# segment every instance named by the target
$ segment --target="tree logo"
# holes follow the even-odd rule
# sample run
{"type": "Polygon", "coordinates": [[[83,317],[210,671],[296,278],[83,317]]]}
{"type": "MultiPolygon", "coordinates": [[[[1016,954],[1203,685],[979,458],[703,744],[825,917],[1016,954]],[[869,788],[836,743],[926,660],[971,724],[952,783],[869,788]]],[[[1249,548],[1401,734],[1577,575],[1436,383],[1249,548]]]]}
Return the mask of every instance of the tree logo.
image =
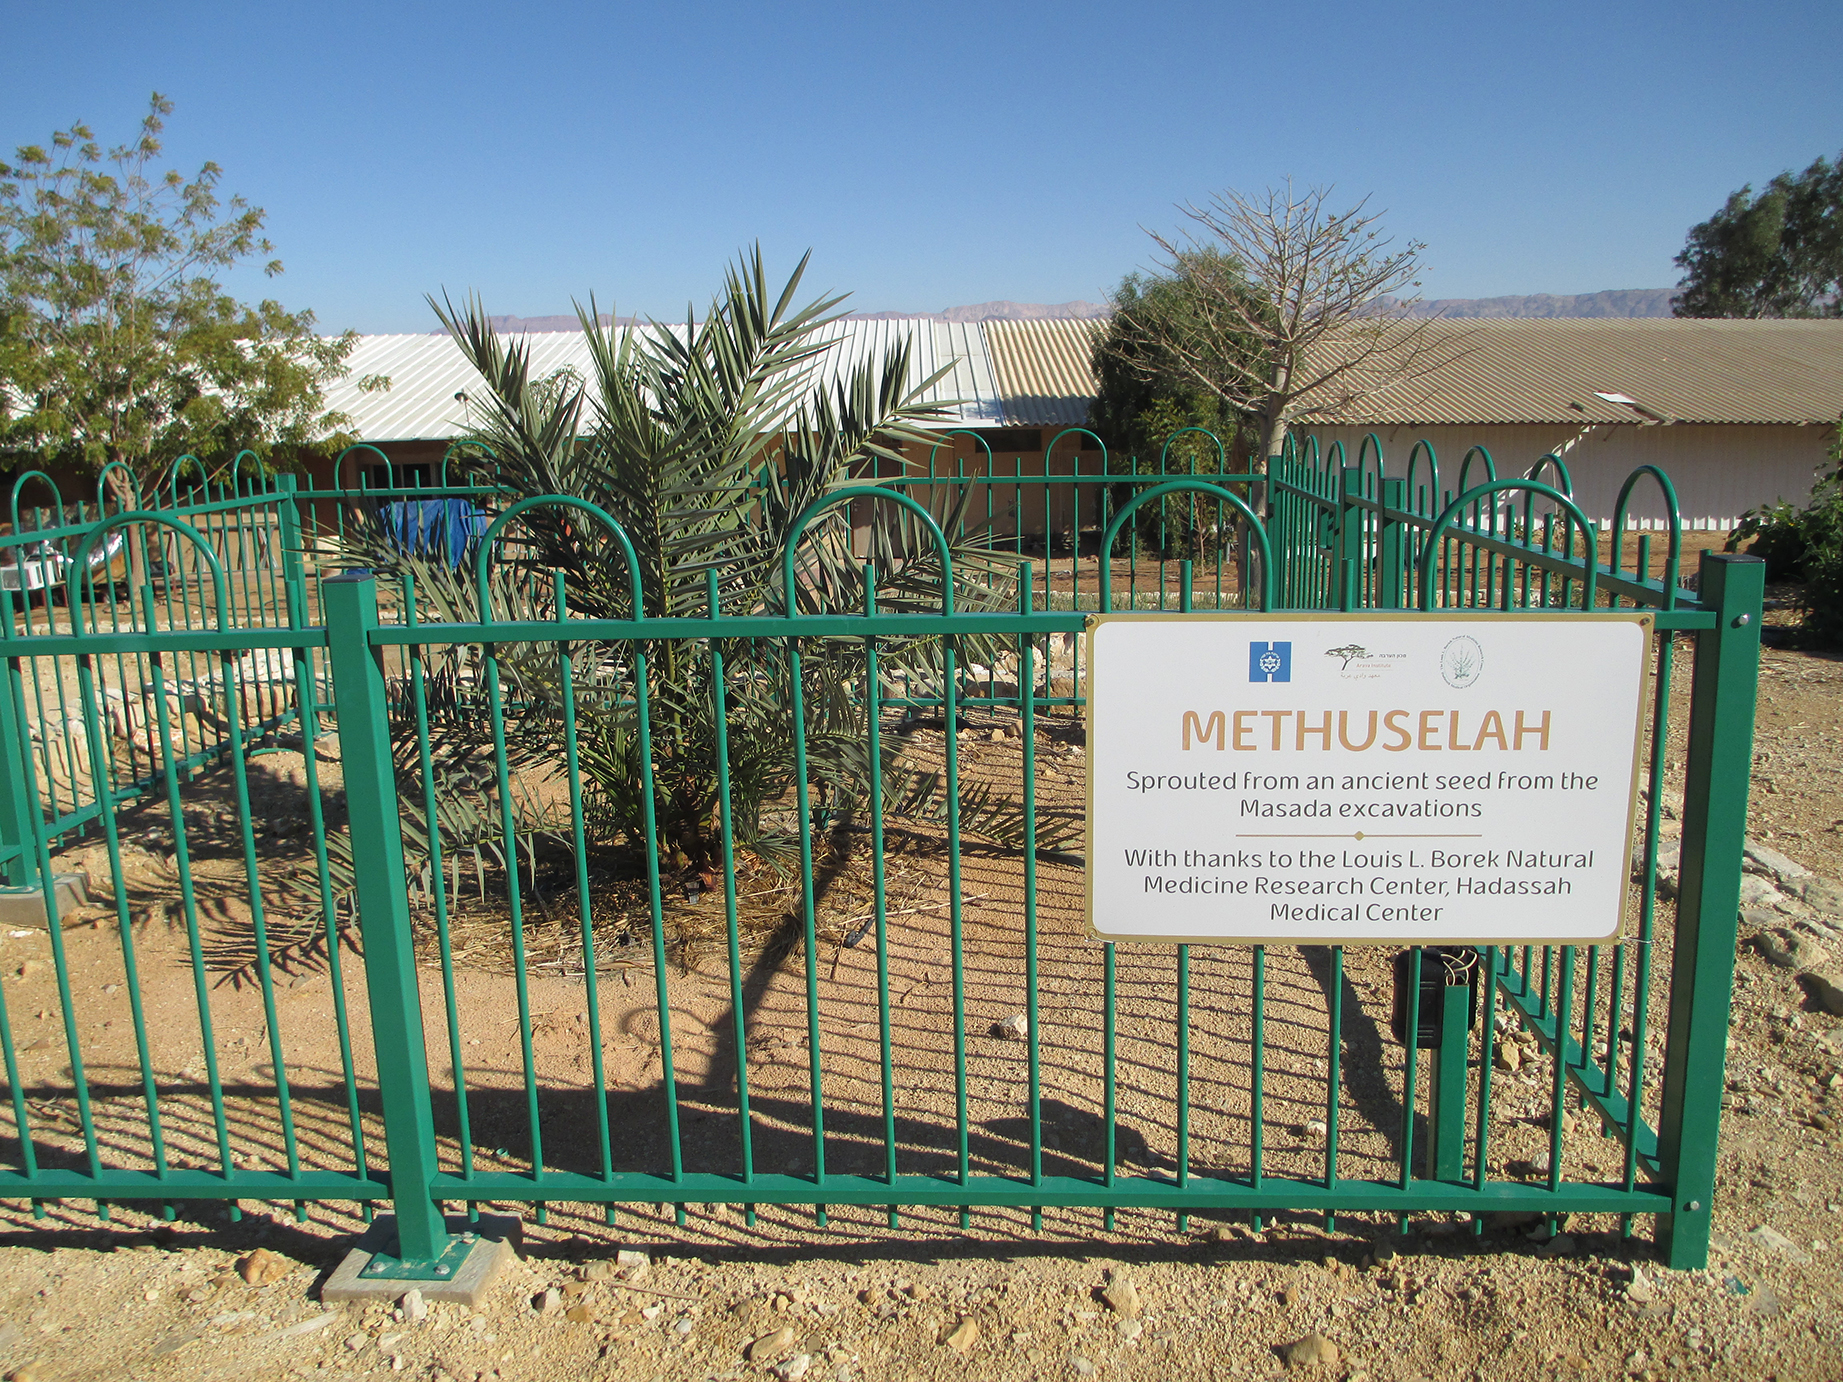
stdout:
{"type": "Polygon", "coordinates": [[[1441,672],[1447,683],[1456,688],[1462,689],[1474,684],[1482,673],[1483,659],[1482,648],[1476,640],[1468,636],[1458,636],[1448,642],[1440,657],[1441,672]]]}

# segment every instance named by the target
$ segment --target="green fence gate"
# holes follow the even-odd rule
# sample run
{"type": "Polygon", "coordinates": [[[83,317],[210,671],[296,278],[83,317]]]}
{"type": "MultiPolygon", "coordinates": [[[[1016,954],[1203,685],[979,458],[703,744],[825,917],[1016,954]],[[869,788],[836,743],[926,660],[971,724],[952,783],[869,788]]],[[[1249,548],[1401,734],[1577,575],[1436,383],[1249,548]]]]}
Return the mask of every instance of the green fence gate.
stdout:
{"type": "MultiPolygon", "coordinates": [[[[178,492],[135,512],[57,503],[3,537],[0,866],[58,916],[58,874],[86,866],[104,897],[82,926],[16,927],[0,1009],[6,1085],[0,1193],[28,1200],[391,1202],[405,1271],[433,1274],[448,1246],[445,1206],[549,1205],[812,1206],[820,1221],[918,1208],[1112,1226],[1117,1212],[1422,1216],[1559,1215],[1653,1216],[1672,1265],[1701,1265],[1709,1235],[1763,596],[1760,562],[1709,553],[1681,580],[1674,496],[1660,471],[1635,474],[1606,535],[1575,505],[1559,458],[1507,480],[1476,450],[1449,490],[1424,444],[1393,477],[1374,446],[1353,466],[1308,442],[1257,475],[1126,475],[869,477],[807,515],[897,508],[924,545],[907,571],[867,566],[860,591],[815,593],[791,544],[775,598],[747,611],[703,618],[641,618],[640,567],[625,535],[590,507],[562,496],[502,506],[488,487],[464,491],[492,526],[464,540],[481,620],[447,623],[402,575],[337,570],[339,525],[448,490],[298,489],[287,480],[178,492]],[[1392,956],[1341,947],[1136,947],[1086,941],[1079,914],[1084,622],[1099,608],[1555,611],[1650,609],[1656,639],[1634,927],[1617,946],[1478,949],[1479,1028],[1456,1017],[1426,1054],[1387,1037],[1392,956]],[[1065,546],[992,536],[979,573],[956,572],[925,493],[983,485],[986,511],[1029,486],[1064,486],[1065,546]],[[577,576],[518,567],[519,525],[566,510],[625,615],[589,618],[571,608],[577,576]],[[1637,483],[1658,486],[1671,518],[1660,572],[1645,536],[1629,551],[1623,514],[1637,483]],[[1658,894],[1664,831],[1681,832],[1674,900],[1658,894]]],[[[1411,1031],[1422,991],[1418,950],[1408,958],[1411,1031]]],[[[1432,1002],[1465,1005],[1470,987],[1434,985],[1432,1002]]]]}

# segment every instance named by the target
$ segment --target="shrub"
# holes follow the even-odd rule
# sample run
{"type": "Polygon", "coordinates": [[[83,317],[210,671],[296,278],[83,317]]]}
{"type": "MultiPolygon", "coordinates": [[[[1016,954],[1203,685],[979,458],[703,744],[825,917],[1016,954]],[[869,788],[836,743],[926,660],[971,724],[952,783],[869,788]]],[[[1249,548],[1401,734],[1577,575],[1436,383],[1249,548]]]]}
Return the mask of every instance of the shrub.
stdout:
{"type": "Polygon", "coordinates": [[[1808,503],[1801,509],[1783,501],[1745,514],[1725,545],[1730,551],[1742,548],[1767,560],[1769,581],[1802,581],[1806,629],[1826,644],[1843,644],[1843,425],[1841,421],[1829,453],[1837,468],[1820,478],[1808,503]]]}

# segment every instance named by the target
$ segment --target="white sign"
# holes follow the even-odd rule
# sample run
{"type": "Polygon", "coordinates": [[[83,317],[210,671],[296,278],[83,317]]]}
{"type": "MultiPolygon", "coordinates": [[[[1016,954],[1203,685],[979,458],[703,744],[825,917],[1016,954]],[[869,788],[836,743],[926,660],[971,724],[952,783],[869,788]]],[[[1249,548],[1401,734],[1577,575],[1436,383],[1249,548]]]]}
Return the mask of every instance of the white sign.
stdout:
{"type": "Polygon", "coordinates": [[[1640,614],[1369,615],[1105,615],[1089,623],[1088,925],[1100,939],[1187,942],[1602,943],[1618,937],[1627,893],[1651,620],[1640,614]]]}

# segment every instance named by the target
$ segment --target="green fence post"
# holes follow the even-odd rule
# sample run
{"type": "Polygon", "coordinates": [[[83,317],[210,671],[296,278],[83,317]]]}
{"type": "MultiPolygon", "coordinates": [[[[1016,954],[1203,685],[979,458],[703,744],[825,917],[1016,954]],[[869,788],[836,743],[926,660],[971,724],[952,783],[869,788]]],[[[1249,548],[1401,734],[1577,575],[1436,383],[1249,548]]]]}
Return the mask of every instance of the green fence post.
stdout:
{"type": "MultiPolygon", "coordinates": [[[[30,737],[23,733],[24,715],[15,694],[16,678],[9,674],[0,676],[0,858],[5,858],[0,867],[6,886],[22,889],[39,887],[36,859],[35,804],[29,797],[22,756],[30,752],[30,737]]],[[[11,620],[11,601],[0,596],[0,617],[11,620]]],[[[2,662],[0,672],[11,671],[2,662]]]]}
{"type": "Polygon", "coordinates": [[[1444,960],[1438,953],[1423,952],[1423,967],[1438,967],[1442,978],[1441,999],[1442,1034],[1440,1044],[1432,1049],[1428,1089],[1428,1128],[1425,1169],[1425,1178],[1456,1182],[1464,1177],[1464,1154],[1467,1125],[1467,1080],[1470,1040],[1469,1026],[1472,991],[1471,983],[1453,983],[1444,960]]]}
{"type": "Polygon", "coordinates": [[[1374,603],[1376,608],[1395,609],[1403,608],[1405,551],[1403,522],[1389,514],[1391,510],[1398,511],[1405,508],[1406,481],[1399,477],[1381,479],[1379,497],[1383,510],[1379,520],[1378,549],[1378,578],[1374,603]]]}
{"type": "Polygon", "coordinates": [[[1353,502],[1361,493],[1362,470],[1346,466],[1340,473],[1336,560],[1332,588],[1336,593],[1337,607],[1345,612],[1361,609],[1361,580],[1365,511],[1353,502]]]}
{"type": "Polygon", "coordinates": [[[285,589],[291,600],[299,597],[302,616],[306,615],[304,552],[300,526],[297,494],[297,477],[290,475],[277,476],[279,490],[276,511],[285,589]]]}
{"type": "Polygon", "coordinates": [[[1730,1011],[1757,688],[1765,564],[1758,557],[1704,552],[1699,568],[1699,599],[1716,610],[1716,627],[1699,633],[1694,654],[1692,708],[1688,729],[1679,893],[1659,1134],[1662,1180],[1672,1188],[1675,1210],[1659,1222],[1659,1246],[1668,1266],[1679,1270],[1706,1266],[1730,1011]]]}
{"type": "Polygon", "coordinates": [[[438,1164],[420,1000],[412,941],[397,793],[389,737],[387,692],[381,653],[370,645],[367,632],[378,625],[375,579],[349,573],[326,580],[322,597],[337,715],[368,997],[400,1258],[407,1280],[422,1266],[424,1279],[446,1279],[454,1269],[439,1262],[450,1245],[440,1208],[429,1192],[438,1164]]]}

